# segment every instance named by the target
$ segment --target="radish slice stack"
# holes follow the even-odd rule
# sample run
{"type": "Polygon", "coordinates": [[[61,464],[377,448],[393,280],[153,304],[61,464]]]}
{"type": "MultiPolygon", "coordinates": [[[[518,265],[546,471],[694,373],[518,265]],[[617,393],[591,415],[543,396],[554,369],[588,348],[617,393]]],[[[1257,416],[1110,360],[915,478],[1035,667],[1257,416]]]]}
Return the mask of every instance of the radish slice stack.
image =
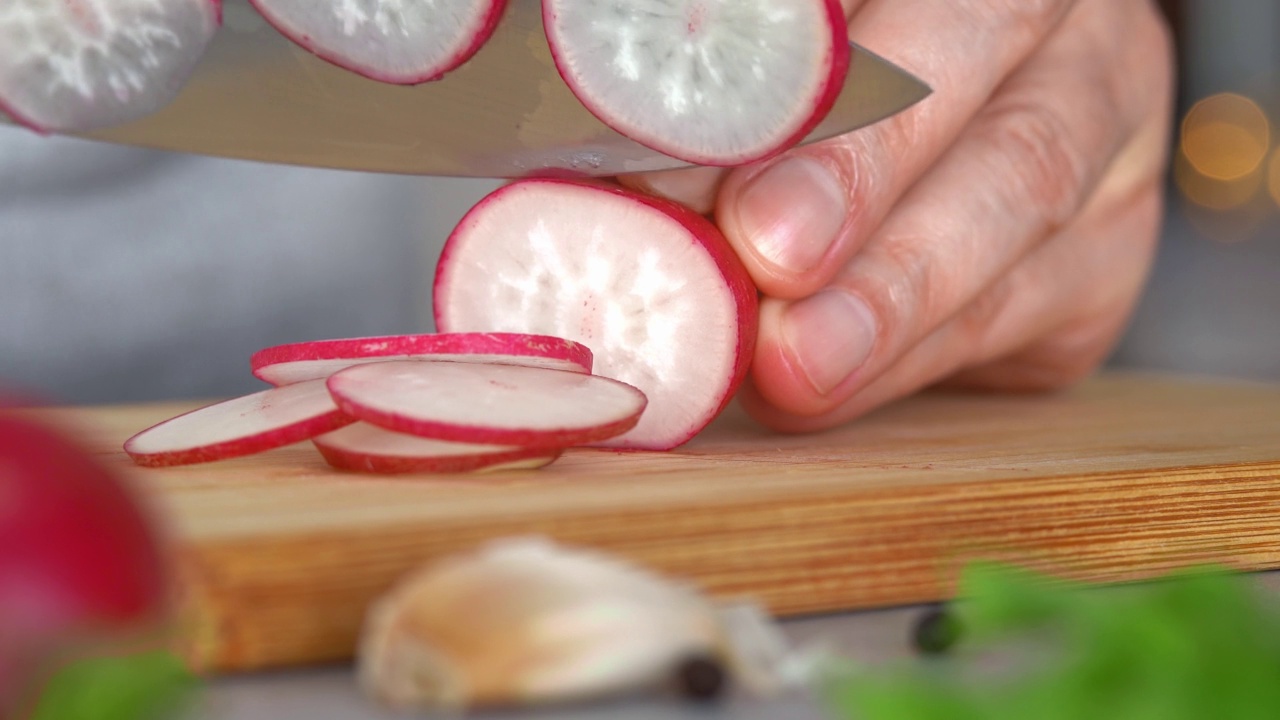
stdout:
{"type": "Polygon", "coordinates": [[[251,361],[255,374],[280,386],[202,408],[158,424],[131,437],[123,448],[138,465],[161,468],[242,457],[310,440],[325,460],[336,469],[375,473],[435,473],[537,468],[553,462],[569,447],[613,437],[636,426],[648,402],[636,387],[590,374],[593,354],[584,345],[554,337],[513,333],[487,334],[460,333],[332,340],[284,345],[258,351],[251,361]]]}
{"type": "Polygon", "coordinates": [[[436,80],[468,61],[490,37],[505,9],[506,0],[280,0],[250,0],[262,16],[281,33],[302,47],[335,65],[372,79],[393,84],[410,85],[436,80]]]}

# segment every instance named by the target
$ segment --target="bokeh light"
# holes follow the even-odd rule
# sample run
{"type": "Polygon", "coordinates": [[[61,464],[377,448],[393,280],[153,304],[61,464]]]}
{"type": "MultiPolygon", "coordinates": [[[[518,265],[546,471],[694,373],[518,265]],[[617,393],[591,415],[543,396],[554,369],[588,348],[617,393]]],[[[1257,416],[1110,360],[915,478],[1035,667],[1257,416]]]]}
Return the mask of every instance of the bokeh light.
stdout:
{"type": "Polygon", "coordinates": [[[1213,177],[1199,171],[1187,153],[1180,150],[1174,156],[1173,175],[1175,182],[1185,197],[1197,205],[1211,210],[1224,211],[1241,207],[1247,204],[1256,196],[1262,185],[1262,174],[1257,165],[1252,172],[1226,180],[1213,177]]]}
{"type": "Polygon", "coordinates": [[[1202,99],[1193,106],[1183,120],[1180,150],[1195,171],[1211,179],[1229,181],[1241,179],[1257,171],[1263,164],[1271,145],[1271,128],[1266,114],[1254,100],[1234,93],[1222,93],[1202,99]]]}

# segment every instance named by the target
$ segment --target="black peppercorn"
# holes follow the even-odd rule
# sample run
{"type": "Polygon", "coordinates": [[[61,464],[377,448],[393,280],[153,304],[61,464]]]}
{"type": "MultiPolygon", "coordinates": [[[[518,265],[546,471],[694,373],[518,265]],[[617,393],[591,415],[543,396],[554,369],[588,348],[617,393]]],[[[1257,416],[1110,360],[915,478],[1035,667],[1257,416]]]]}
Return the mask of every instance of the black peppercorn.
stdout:
{"type": "Polygon", "coordinates": [[[945,605],[934,605],[924,612],[916,622],[912,632],[912,641],[915,648],[923,654],[935,655],[945,653],[954,646],[959,639],[961,630],[958,620],[945,605]]]}
{"type": "Polygon", "coordinates": [[[677,692],[683,697],[691,700],[704,701],[715,700],[723,694],[727,684],[726,672],[724,666],[717,658],[702,654],[690,656],[681,661],[675,669],[674,678],[677,692]]]}

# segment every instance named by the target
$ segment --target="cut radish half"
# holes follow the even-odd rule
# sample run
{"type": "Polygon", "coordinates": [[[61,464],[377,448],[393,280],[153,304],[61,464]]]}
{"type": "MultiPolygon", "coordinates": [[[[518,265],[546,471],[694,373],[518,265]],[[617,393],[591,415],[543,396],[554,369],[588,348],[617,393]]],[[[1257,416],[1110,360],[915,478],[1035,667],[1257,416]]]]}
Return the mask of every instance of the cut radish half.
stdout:
{"type": "Polygon", "coordinates": [[[636,428],[605,445],[649,449],[670,449],[691,439],[725,407],[744,379],[754,350],[758,318],[758,296],[746,270],[712,222],[679,205],[608,186],[542,179],[517,182],[493,192],[466,215],[447,242],[439,262],[434,289],[436,324],[443,331],[531,332],[569,338],[593,348],[595,372],[640,388],[651,404],[636,428]]]}
{"type": "Polygon", "coordinates": [[[558,0],[543,0],[544,25],[557,68],[567,84],[588,110],[617,131],[660,152],[695,164],[729,166],[765,159],[801,141],[828,114],[844,83],[850,56],[845,18],[839,0],[558,0]]]}
{"type": "Polygon", "coordinates": [[[253,454],[303,441],[339,428],[355,421],[338,410],[322,379],[268,390],[208,406],[163,422],[139,433],[125,443],[124,449],[138,464],[151,467],[173,466],[221,460],[253,454]]]}
{"type": "Polygon", "coordinates": [[[445,361],[508,364],[590,373],[592,369],[592,353],[585,345],[549,336],[505,333],[461,333],[393,336],[329,340],[281,345],[261,350],[252,356],[250,362],[253,374],[260,379],[277,386],[323,378],[352,365],[383,361],[425,358],[445,361]]]}
{"type": "Polygon", "coordinates": [[[302,47],[333,64],[369,78],[395,84],[416,84],[438,79],[469,60],[491,36],[505,8],[506,0],[250,0],[262,16],[283,34],[302,47]]]}
{"type": "Polygon", "coordinates": [[[314,438],[312,442],[331,466],[342,470],[385,474],[408,473],[458,473],[488,470],[536,469],[552,463],[563,453],[561,448],[535,448],[468,444],[429,439],[390,431],[365,423],[355,423],[339,430],[314,438]]]}
{"type": "Polygon", "coordinates": [[[178,93],[191,74],[221,22],[221,0],[5,0],[0,3],[0,108],[16,121],[41,132],[83,132],[137,120],[167,105],[178,93]]]}
{"type": "Polygon", "coordinates": [[[328,378],[328,388],[344,413],[386,429],[440,440],[526,447],[561,448],[612,438],[634,427],[646,407],[646,397],[638,389],[610,379],[579,373],[516,366],[426,361],[397,361],[352,366],[328,378]]]}

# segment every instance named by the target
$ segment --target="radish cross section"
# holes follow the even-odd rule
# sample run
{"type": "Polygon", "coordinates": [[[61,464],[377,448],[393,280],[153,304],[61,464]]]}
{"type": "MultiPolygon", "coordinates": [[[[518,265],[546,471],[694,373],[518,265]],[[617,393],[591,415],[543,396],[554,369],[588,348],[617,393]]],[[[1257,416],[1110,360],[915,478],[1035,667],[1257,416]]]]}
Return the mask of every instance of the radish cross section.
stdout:
{"type": "Polygon", "coordinates": [[[288,38],[331,63],[372,79],[395,84],[416,84],[437,79],[469,60],[492,34],[505,7],[507,0],[251,0],[262,16],[288,38]]]}
{"type": "Polygon", "coordinates": [[[328,388],[344,413],[385,429],[436,439],[466,443],[516,445],[524,447],[561,448],[611,438],[634,427],[646,407],[645,394],[633,387],[610,379],[580,373],[518,366],[426,361],[399,361],[353,366],[328,378],[328,388]]]}
{"type": "Polygon", "coordinates": [[[328,392],[323,379],[264,391],[204,407],[161,423],[139,433],[125,443],[124,450],[140,465],[158,467],[208,462],[249,455],[303,441],[351,423],[355,420],[342,414],[328,392]]]}
{"type": "Polygon", "coordinates": [[[16,121],[42,132],[82,132],[118,125],[144,117],[173,101],[191,74],[222,21],[220,0],[1,0],[0,5],[0,108],[16,121]]]}
{"type": "Polygon", "coordinates": [[[485,445],[441,441],[385,430],[369,424],[359,422],[315,438],[312,442],[330,465],[340,470],[385,474],[408,473],[452,473],[522,469],[537,469],[553,462],[563,453],[561,448],[537,448],[485,445]]]}
{"type": "Polygon", "coordinates": [[[437,271],[434,294],[437,327],[446,332],[521,332],[547,334],[576,341],[593,349],[595,373],[633,385],[643,391],[651,403],[636,428],[604,445],[655,450],[671,449],[689,440],[718,415],[744,380],[754,349],[758,317],[757,290],[722,234],[708,220],[679,205],[608,186],[557,180],[527,180],[501,188],[484,199],[462,220],[446,244],[437,271]]]}
{"type": "Polygon", "coordinates": [[[425,359],[519,365],[591,373],[593,361],[591,351],[583,345],[558,338],[536,335],[497,333],[458,333],[372,337],[328,340],[281,345],[260,350],[251,357],[250,364],[254,375],[263,381],[279,386],[326,377],[351,365],[390,360],[425,359]]]}
{"type": "Polygon", "coordinates": [[[847,75],[850,54],[843,10],[836,0],[543,0],[544,26],[558,71],[584,106],[606,124],[643,145],[691,163],[722,166],[739,165],[767,158],[801,141],[830,111],[847,75]]]}

